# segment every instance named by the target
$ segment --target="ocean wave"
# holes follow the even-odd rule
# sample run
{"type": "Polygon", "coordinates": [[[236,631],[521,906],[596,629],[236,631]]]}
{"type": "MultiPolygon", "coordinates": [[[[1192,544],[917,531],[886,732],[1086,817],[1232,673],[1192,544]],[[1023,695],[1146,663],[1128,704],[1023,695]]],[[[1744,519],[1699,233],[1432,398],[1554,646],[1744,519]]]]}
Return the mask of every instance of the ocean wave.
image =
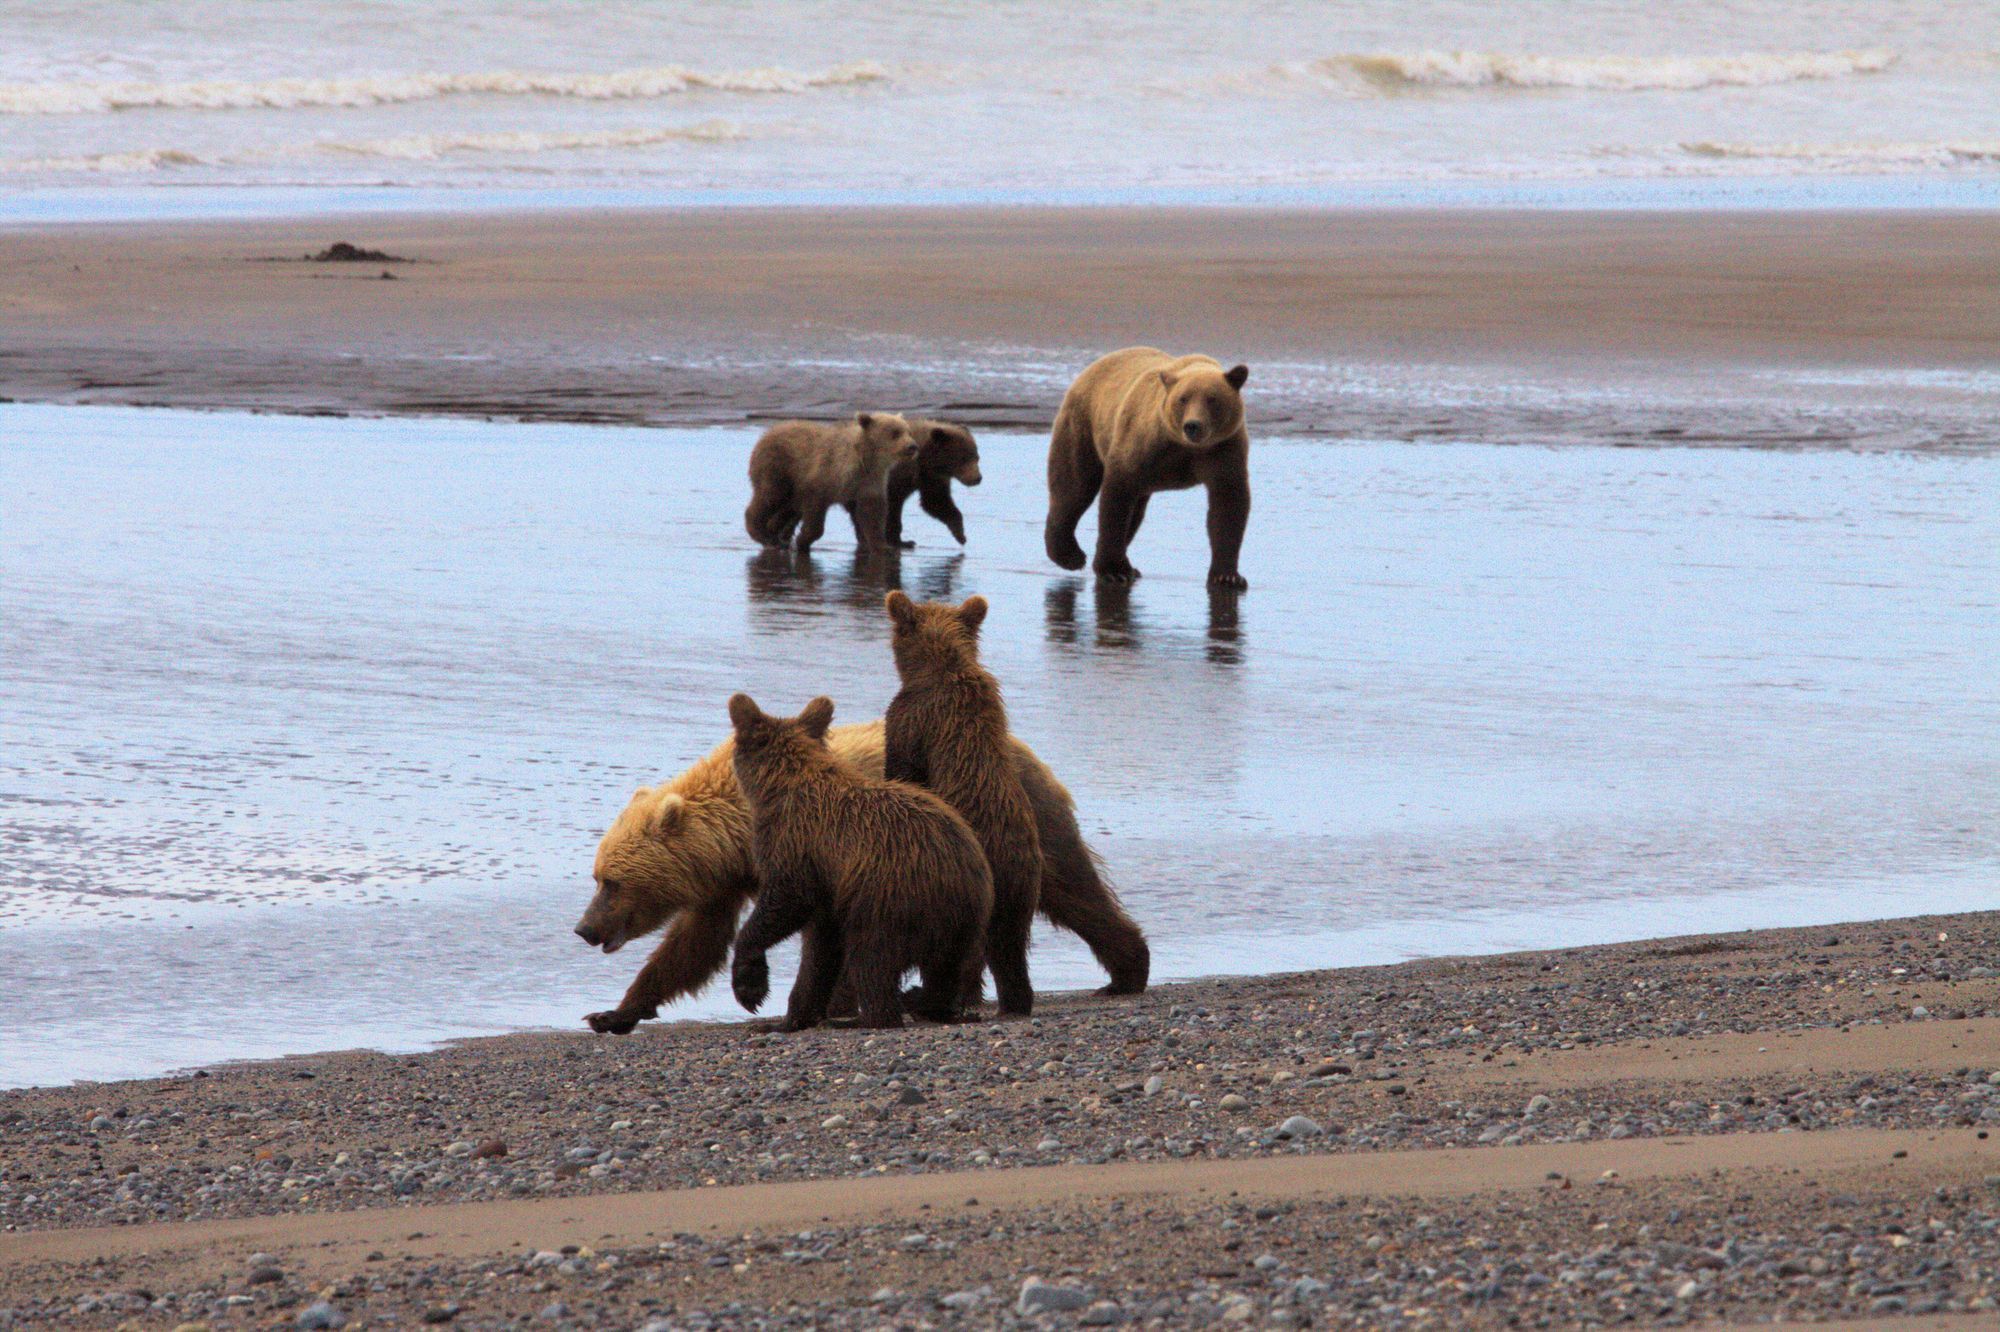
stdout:
{"type": "Polygon", "coordinates": [[[643,147],[672,142],[728,142],[748,137],[744,128],[732,121],[712,120],[686,126],[636,127],[594,132],[517,132],[416,134],[376,139],[347,141],[327,140],[315,145],[321,150],[346,154],[412,160],[432,160],[455,153],[530,153],[556,151],[643,147]]]}
{"type": "Polygon", "coordinates": [[[1878,48],[1817,53],[1645,57],[1629,56],[1566,57],[1492,52],[1428,50],[1405,53],[1346,53],[1308,62],[1302,69],[1312,77],[1357,80],[1376,89],[1409,90],[1428,88],[1565,88],[1607,91],[1690,90],[1716,86],[1757,86],[1882,72],[1899,59],[1895,51],[1878,48]]]}
{"type": "Polygon", "coordinates": [[[535,72],[506,70],[455,74],[428,72],[403,75],[323,79],[287,78],[259,81],[210,81],[171,83],[21,83],[0,85],[0,115],[83,114],[147,108],[216,109],[315,107],[355,107],[426,100],[459,95],[537,95],[595,100],[646,99],[702,91],[754,94],[783,94],[884,81],[888,70],[873,61],[858,61],[811,73],[775,67],[709,73],[675,65],[598,73],[535,72]]]}
{"type": "Polygon", "coordinates": [[[1868,141],[1813,143],[1747,143],[1720,141],[1689,141],[1678,145],[1684,153],[1703,158],[1801,162],[1829,167],[1882,168],[2000,164],[2000,139],[1982,140],[1896,141],[1868,141]]]}
{"type": "Polygon", "coordinates": [[[674,142],[723,143],[749,137],[745,127],[722,119],[677,126],[643,126],[592,132],[519,132],[419,134],[364,140],[320,140],[280,148],[211,157],[172,147],[94,154],[0,159],[0,174],[91,172],[96,173],[145,173],[181,167],[258,165],[305,159],[320,154],[422,161],[430,161],[461,153],[529,154],[570,150],[638,148],[674,142]]]}

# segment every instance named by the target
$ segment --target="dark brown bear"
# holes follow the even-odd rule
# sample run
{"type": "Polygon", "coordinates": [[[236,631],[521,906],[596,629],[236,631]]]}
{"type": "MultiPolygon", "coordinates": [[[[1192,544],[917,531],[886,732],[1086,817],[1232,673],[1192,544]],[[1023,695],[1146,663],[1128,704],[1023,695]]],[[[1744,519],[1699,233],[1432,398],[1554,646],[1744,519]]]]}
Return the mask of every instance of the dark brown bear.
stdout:
{"type": "Polygon", "coordinates": [[[837,504],[849,508],[858,546],[876,549],[884,544],[887,484],[892,468],[917,458],[917,447],[905,419],[896,414],[863,412],[844,424],[785,421],[768,429],[753,448],[748,468],[753,494],[745,512],[745,529],[764,546],[783,547],[797,528],[796,549],[805,554],[823,533],[827,511],[837,504]]]}
{"type": "Polygon", "coordinates": [[[912,492],[918,496],[921,509],[946,527],[961,546],[967,542],[963,516],[950,494],[953,480],[971,488],[982,483],[977,444],[967,428],[953,424],[911,416],[908,423],[919,448],[916,461],[899,463],[890,471],[886,492],[885,540],[891,545],[912,549],[916,543],[902,537],[902,511],[912,492]]]}
{"type": "Polygon", "coordinates": [[[1082,569],[1086,557],[1075,536],[1077,524],[1094,501],[1099,503],[1097,549],[1091,566],[1101,580],[1125,585],[1140,577],[1126,555],[1154,493],[1202,485],[1208,490],[1207,528],[1212,555],[1207,580],[1211,587],[1238,589],[1248,586],[1237,565],[1250,511],[1247,434],[1240,391],[1250,372],[1241,364],[1226,370],[1207,356],[1173,357],[1154,348],[1136,347],[1109,354],[1087,368],[1066,393],[1054,425],[1048,462],[1049,507],[1044,540],[1049,557],[1064,569],[1082,569]]]}
{"type": "MultiPolygon", "coordinates": [[[[599,1032],[627,1033],[675,999],[698,992],[723,970],[743,907],[760,889],[752,860],[750,816],[733,771],[733,737],[669,781],[637,790],[600,840],[593,869],[595,891],[574,933],[609,954],[658,930],[665,932],[616,1007],[587,1015],[589,1025],[599,1032]]],[[[1099,860],[1082,838],[1071,794],[1034,752],[1016,738],[1010,747],[1019,778],[1036,812],[1044,864],[1038,910],[1052,925],[1078,933],[1110,975],[1104,995],[1137,994],[1148,985],[1148,943],[1101,875],[1099,860]]],[[[877,779],[884,775],[883,723],[879,720],[831,728],[827,741],[836,758],[877,779]]]]}
{"type": "Polygon", "coordinates": [[[740,692],[729,703],[735,734],[734,772],[751,808],[753,859],[762,884],[756,906],[735,939],[731,986],[738,1001],[754,1013],[769,992],[768,949],[802,929],[807,937],[782,1030],[796,1031],[822,1023],[843,969],[854,988],[862,1027],[897,1027],[903,1024],[902,976],[914,967],[922,979],[917,1015],[948,1022],[960,1015],[962,975],[975,959],[992,904],[992,884],[985,858],[965,821],[937,796],[906,783],[867,778],[835,758],[825,743],[834,704],[817,697],[794,719],[772,718],[740,692]]]}
{"type": "MultiPolygon", "coordinates": [[[[885,605],[893,625],[892,647],[902,687],[885,714],[885,772],[890,779],[912,782],[938,794],[962,816],[978,838],[991,870],[993,903],[984,952],[1003,1014],[1028,1015],[1034,1004],[1027,959],[1030,927],[1037,908],[1043,865],[1035,813],[1013,761],[1008,722],[998,682],[978,659],[978,630],[989,610],[985,598],[974,596],[959,606],[915,602],[899,590],[888,592],[885,605]]],[[[966,979],[968,998],[977,998],[978,975],[976,967],[966,979]]]]}

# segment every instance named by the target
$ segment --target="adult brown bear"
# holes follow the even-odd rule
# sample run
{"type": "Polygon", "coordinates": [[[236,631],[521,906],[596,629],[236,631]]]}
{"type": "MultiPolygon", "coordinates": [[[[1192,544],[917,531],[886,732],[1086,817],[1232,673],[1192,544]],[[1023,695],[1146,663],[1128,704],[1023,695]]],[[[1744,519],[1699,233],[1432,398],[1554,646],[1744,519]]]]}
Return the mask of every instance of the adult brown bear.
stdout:
{"type": "Polygon", "coordinates": [[[745,512],[745,527],[751,537],[767,547],[782,547],[797,529],[796,548],[803,555],[823,535],[826,515],[834,505],[846,506],[852,518],[857,544],[865,549],[884,545],[888,477],[896,465],[915,461],[918,450],[905,418],[895,414],[860,412],[851,422],[831,424],[789,420],[770,427],[758,440],[748,461],[752,495],[745,512]]]}
{"type": "Polygon", "coordinates": [[[992,902],[991,875],[977,839],[962,817],[938,796],[912,784],[868,776],[835,758],[825,743],[834,708],[830,698],[815,697],[795,719],[769,716],[741,692],[728,703],[735,734],[734,772],[751,810],[753,858],[762,886],[755,907],[734,940],[732,991],[745,1008],[756,1012],[769,992],[768,949],[797,932],[807,934],[782,1030],[799,1031],[822,1023],[843,973],[855,989],[861,1027],[901,1027],[904,1015],[903,974],[916,968],[923,983],[908,1005],[915,1015],[951,1022],[963,1011],[963,977],[976,963],[992,902]]]}
{"type": "MultiPolygon", "coordinates": [[[[749,812],[732,770],[734,741],[730,738],[671,781],[637,790],[601,839],[594,862],[595,893],[574,932],[587,943],[611,953],[664,927],[664,935],[615,1008],[589,1014],[585,1020],[597,1032],[625,1033],[675,999],[700,992],[724,967],[742,908],[760,889],[752,860],[749,812]]],[[[1012,754],[1034,811],[1044,864],[1037,911],[1053,925],[1077,933],[1110,975],[1104,994],[1140,994],[1148,983],[1150,957],[1145,935],[1125,912],[1079,832],[1072,796],[1049,767],[1016,738],[1012,754]]],[[[878,721],[832,728],[827,740],[835,756],[873,777],[885,774],[883,724],[878,721]]]]}
{"type": "MultiPolygon", "coordinates": [[[[989,610],[985,598],[974,596],[958,606],[915,602],[899,589],[887,593],[885,606],[893,625],[892,648],[902,687],[885,714],[885,776],[914,783],[940,796],[967,821],[979,841],[991,871],[992,910],[985,938],[984,963],[993,974],[1000,1012],[1027,1017],[1034,1002],[1027,953],[1043,870],[1035,813],[1021,781],[999,683],[978,657],[978,631],[989,610]]],[[[975,1003],[979,992],[979,969],[975,966],[965,979],[975,1003]]]]}
{"type": "Polygon", "coordinates": [[[1075,536],[1077,524],[1095,500],[1099,505],[1097,549],[1091,566],[1100,579],[1123,585],[1140,577],[1126,555],[1154,493],[1202,485],[1208,489],[1209,586],[1239,589],[1248,586],[1237,565],[1250,510],[1248,443],[1240,391],[1250,371],[1240,364],[1225,371],[1213,358],[1197,355],[1174,357],[1153,348],[1135,347],[1108,354],[1083,371],[1067,392],[1055,419],[1048,462],[1049,508],[1044,537],[1048,556],[1064,569],[1082,569],[1086,557],[1075,536]]]}

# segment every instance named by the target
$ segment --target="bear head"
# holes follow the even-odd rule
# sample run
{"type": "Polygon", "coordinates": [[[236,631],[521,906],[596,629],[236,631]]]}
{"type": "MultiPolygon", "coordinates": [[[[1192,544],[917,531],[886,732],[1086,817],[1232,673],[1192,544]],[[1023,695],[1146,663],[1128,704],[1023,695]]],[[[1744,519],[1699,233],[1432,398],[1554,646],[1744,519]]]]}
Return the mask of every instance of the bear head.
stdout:
{"type": "Polygon", "coordinates": [[[1189,448],[1206,449],[1237,434],[1244,420],[1240,391],[1249,374],[1248,366],[1239,364],[1225,371],[1213,365],[1197,364],[1178,369],[1163,369],[1157,373],[1165,392],[1163,411],[1168,428],[1176,439],[1189,448]]]}
{"type": "Polygon", "coordinates": [[[918,453],[918,443],[907,420],[899,414],[867,412],[858,412],[854,421],[861,433],[862,453],[868,471],[884,473],[898,463],[916,460],[918,453]]]}
{"type": "Polygon", "coordinates": [[[979,485],[982,480],[977,446],[970,431],[955,424],[936,422],[916,422],[918,441],[918,464],[921,474],[930,477],[949,477],[968,487],[979,485]]]}
{"type": "Polygon", "coordinates": [[[918,603],[899,590],[893,590],[885,597],[885,606],[892,624],[892,648],[900,675],[906,680],[932,669],[953,669],[977,661],[978,632],[990,608],[985,598],[974,595],[958,606],[941,603],[918,603]]]}
{"type": "Polygon", "coordinates": [[[701,906],[713,899],[717,885],[735,882],[752,873],[740,825],[744,816],[734,802],[704,794],[691,799],[666,788],[641,787],[600,840],[593,868],[595,895],[573,931],[587,943],[609,954],[663,926],[675,912],[701,906]]]}
{"type": "Polygon", "coordinates": [[[795,718],[781,718],[764,713],[747,694],[737,693],[729,700],[729,714],[734,730],[734,770],[745,795],[754,801],[766,777],[778,774],[812,752],[827,750],[826,736],[834,713],[834,703],[825,696],[813,698],[795,718]]]}

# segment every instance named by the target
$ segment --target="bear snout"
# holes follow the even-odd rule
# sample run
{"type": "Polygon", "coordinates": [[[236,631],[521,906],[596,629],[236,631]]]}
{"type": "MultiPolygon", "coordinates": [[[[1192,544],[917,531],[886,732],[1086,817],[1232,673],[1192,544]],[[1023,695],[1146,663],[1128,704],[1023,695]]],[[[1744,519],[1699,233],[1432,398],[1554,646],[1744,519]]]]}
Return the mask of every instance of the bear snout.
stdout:
{"type": "Polygon", "coordinates": [[[1183,433],[1189,443],[1194,444],[1199,444],[1203,442],[1207,433],[1207,428],[1204,422],[1196,420],[1189,420],[1183,424],[1183,433]]]}
{"type": "Polygon", "coordinates": [[[574,933],[587,944],[593,947],[599,946],[602,941],[602,935],[587,921],[577,923],[574,929],[574,933]]]}
{"type": "Polygon", "coordinates": [[[974,487],[980,485],[983,478],[980,470],[976,464],[967,464],[958,471],[957,478],[960,483],[968,487],[974,487]]]}

